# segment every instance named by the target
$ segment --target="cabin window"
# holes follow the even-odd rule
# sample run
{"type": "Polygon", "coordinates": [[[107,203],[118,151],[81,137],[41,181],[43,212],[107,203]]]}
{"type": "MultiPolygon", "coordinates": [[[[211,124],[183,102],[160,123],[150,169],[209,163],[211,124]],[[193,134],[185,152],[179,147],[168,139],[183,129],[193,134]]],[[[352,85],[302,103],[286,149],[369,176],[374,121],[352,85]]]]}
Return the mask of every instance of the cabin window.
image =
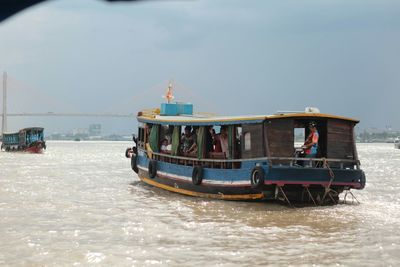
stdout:
{"type": "MultiPolygon", "coordinates": [[[[226,154],[224,153],[221,141],[221,130],[224,129],[226,135],[226,127],[222,127],[218,125],[214,125],[216,126],[209,126],[206,134],[206,149],[208,153],[208,157],[214,159],[224,159],[226,158],[226,154]]],[[[225,149],[229,146],[224,145],[225,149]]],[[[220,166],[220,163],[215,165],[220,166]]]]}
{"type": "Polygon", "coordinates": [[[180,149],[179,149],[181,153],[183,156],[192,157],[196,157],[197,155],[197,139],[198,127],[196,126],[192,126],[189,125],[182,127],[181,132],[180,149]]]}
{"type": "Polygon", "coordinates": [[[305,128],[303,127],[301,128],[294,128],[294,147],[301,147],[305,140],[305,128]]]}
{"type": "Polygon", "coordinates": [[[138,128],[138,141],[144,141],[144,137],[143,133],[144,129],[142,128],[138,128]]]}
{"type": "Polygon", "coordinates": [[[243,135],[241,147],[242,149],[241,154],[241,158],[256,158],[265,156],[265,150],[264,135],[263,126],[260,122],[256,124],[243,124],[242,127],[243,135]]]}
{"type": "Polygon", "coordinates": [[[174,129],[174,126],[172,125],[163,125],[162,127],[161,125],[160,136],[160,151],[161,153],[170,154],[171,152],[172,137],[174,129]]]}
{"type": "Polygon", "coordinates": [[[242,134],[242,128],[241,126],[237,126],[236,129],[236,138],[239,143],[240,141],[240,140],[242,136],[243,132],[242,134]]]}
{"type": "Polygon", "coordinates": [[[142,148],[144,147],[145,137],[145,129],[143,127],[139,127],[138,130],[138,136],[137,143],[138,141],[138,146],[142,148]]]}
{"type": "Polygon", "coordinates": [[[327,121],[322,119],[314,118],[309,118],[307,119],[298,119],[294,120],[294,147],[297,148],[301,147],[309,136],[310,135],[309,122],[315,122],[319,137],[317,149],[317,158],[326,157],[326,153],[327,129],[327,121]]]}
{"type": "Polygon", "coordinates": [[[246,132],[244,135],[244,149],[247,151],[251,150],[251,134],[250,132],[246,132]]]}
{"type": "Polygon", "coordinates": [[[152,126],[152,124],[148,123],[150,124],[145,124],[144,129],[144,140],[145,144],[148,143],[149,143],[149,138],[152,126]]]}
{"type": "Polygon", "coordinates": [[[234,158],[239,159],[242,157],[241,148],[241,143],[243,132],[242,128],[241,126],[237,126],[236,129],[236,134],[234,148],[234,158]]]}

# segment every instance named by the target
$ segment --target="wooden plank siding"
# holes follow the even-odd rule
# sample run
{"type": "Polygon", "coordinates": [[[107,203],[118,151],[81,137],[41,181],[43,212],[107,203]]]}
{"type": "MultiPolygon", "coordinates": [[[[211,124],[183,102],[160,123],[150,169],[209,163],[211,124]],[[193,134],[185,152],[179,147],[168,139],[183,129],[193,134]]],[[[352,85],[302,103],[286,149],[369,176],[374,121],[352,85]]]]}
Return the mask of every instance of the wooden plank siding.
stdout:
{"type": "Polygon", "coordinates": [[[243,124],[242,127],[242,137],[241,144],[242,158],[246,159],[251,158],[264,157],[266,156],[265,152],[265,148],[263,130],[263,125],[260,123],[256,124],[243,124]],[[251,139],[251,149],[246,151],[245,146],[245,142],[244,137],[246,133],[250,133],[251,139]]]}
{"type": "MultiPolygon", "coordinates": [[[[281,119],[269,120],[265,122],[265,126],[266,138],[268,138],[268,142],[269,156],[274,157],[293,157],[294,149],[294,120],[291,118],[281,119]]],[[[290,162],[283,160],[275,160],[271,162],[274,164],[286,164],[290,162]]]]}
{"type": "Polygon", "coordinates": [[[353,132],[354,124],[353,122],[341,120],[335,120],[331,119],[333,120],[328,120],[327,125],[327,158],[350,159],[355,159],[355,153],[353,144],[354,140],[353,132]]]}

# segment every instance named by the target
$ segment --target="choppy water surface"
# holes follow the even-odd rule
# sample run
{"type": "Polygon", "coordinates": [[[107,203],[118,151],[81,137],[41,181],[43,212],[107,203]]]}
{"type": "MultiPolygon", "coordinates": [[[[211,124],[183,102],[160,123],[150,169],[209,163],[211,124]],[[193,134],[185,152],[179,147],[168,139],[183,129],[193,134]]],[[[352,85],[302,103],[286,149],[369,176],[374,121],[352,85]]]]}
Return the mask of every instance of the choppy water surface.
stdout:
{"type": "Polygon", "coordinates": [[[130,163],[124,156],[124,150],[131,143],[113,142],[48,142],[48,150],[42,155],[1,152],[0,160],[0,265],[25,266],[63,265],[136,266],[221,266],[308,265],[399,266],[400,262],[400,150],[395,150],[392,144],[359,144],[358,149],[363,168],[367,176],[367,185],[364,191],[353,191],[361,204],[293,209],[275,204],[218,201],[187,197],[167,192],[142,184],[130,169],[130,163]]]}

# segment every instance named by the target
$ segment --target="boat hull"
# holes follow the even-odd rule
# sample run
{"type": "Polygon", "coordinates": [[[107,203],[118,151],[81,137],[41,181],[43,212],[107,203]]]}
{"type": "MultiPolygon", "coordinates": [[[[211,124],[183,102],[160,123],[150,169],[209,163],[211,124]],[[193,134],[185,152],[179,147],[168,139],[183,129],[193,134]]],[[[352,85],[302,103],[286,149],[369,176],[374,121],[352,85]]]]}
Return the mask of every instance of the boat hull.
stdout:
{"type": "Polygon", "coordinates": [[[327,188],[331,191],[334,198],[338,200],[338,196],[343,190],[352,188],[359,189],[363,188],[361,180],[362,171],[358,170],[332,170],[332,172],[325,168],[281,167],[270,167],[265,161],[263,167],[265,174],[265,178],[264,183],[256,187],[251,184],[250,177],[255,164],[238,169],[223,169],[203,168],[203,173],[204,177],[201,184],[197,185],[192,181],[193,166],[186,166],[158,161],[156,162],[157,170],[152,179],[148,168],[149,160],[144,157],[138,157],[138,176],[144,182],[150,185],[173,192],[191,196],[228,200],[271,200],[280,199],[283,197],[292,202],[314,202],[314,199],[323,198],[327,188]]]}
{"type": "Polygon", "coordinates": [[[44,141],[38,141],[29,145],[28,147],[15,145],[2,145],[2,149],[7,152],[18,152],[35,153],[43,153],[44,149],[46,149],[46,145],[44,141]]]}

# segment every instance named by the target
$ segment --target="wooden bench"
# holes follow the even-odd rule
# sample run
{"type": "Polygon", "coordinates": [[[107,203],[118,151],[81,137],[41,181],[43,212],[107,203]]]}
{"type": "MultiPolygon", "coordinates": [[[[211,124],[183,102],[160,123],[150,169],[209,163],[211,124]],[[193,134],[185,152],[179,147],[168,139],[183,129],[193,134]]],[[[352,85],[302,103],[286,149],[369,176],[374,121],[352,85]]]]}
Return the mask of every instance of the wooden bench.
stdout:
{"type": "MultiPolygon", "coordinates": [[[[214,159],[226,159],[225,154],[224,152],[209,152],[209,158],[214,159]]],[[[226,168],[226,163],[224,162],[212,162],[211,165],[212,168],[214,168],[214,166],[218,168],[226,168]]]]}

